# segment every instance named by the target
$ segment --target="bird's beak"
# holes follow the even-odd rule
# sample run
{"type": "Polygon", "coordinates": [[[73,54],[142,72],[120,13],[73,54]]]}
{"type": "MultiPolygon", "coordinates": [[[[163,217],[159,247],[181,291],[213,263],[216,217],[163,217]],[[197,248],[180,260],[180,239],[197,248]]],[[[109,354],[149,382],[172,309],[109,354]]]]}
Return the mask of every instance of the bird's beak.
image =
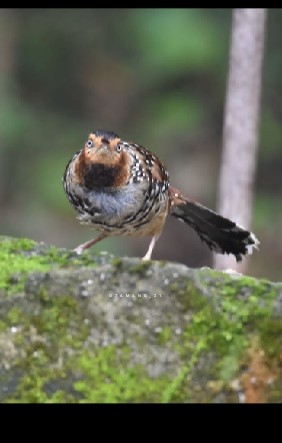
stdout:
{"type": "Polygon", "coordinates": [[[97,154],[104,156],[106,156],[110,155],[110,149],[109,151],[108,146],[107,144],[103,144],[102,146],[97,149],[97,154]]]}

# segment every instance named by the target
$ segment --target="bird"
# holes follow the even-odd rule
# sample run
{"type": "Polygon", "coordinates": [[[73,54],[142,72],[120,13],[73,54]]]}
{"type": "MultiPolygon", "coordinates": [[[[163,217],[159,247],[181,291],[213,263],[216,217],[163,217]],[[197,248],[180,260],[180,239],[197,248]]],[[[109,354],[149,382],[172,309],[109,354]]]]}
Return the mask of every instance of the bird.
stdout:
{"type": "Polygon", "coordinates": [[[233,254],[238,262],[244,257],[252,253],[253,248],[258,249],[259,241],[253,233],[236,223],[206,207],[197,201],[186,197],[178,190],[170,184],[168,171],[160,159],[148,149],[141,145],[121,139],[115,132],[100,129],[90,132],[83,147],[75,153],[67,165],[62,179],[65,192],[76,213],[78,222],[92,226],[99,232],[98,236],[76,247],[74,251],[79,254],[105,238],[112,236],[147,236],[151,238],[150,245],[142,260],[151,260],[152,255],[155,245],[161,234],[168,215],[172,216],[188,225],[196,231],[200,238],[212,251],[222,254],[233,254]]]}

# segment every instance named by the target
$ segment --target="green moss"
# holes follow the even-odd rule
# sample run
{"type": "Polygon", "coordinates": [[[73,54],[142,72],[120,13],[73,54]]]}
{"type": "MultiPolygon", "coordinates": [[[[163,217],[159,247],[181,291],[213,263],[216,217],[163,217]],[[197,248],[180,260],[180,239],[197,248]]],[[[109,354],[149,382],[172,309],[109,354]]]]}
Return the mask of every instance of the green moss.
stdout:
{"type": "Polygon", "coordinates": [[[74,253],[51,246],[47,246],[28,239],[17,239],[4,237],[0,237],[0,289],[4,290],[9,294],[17,293],[23,291],[24,286],[28,274],[35,271],[42,272],[46,272],[56,267],[83,266],[95,266],[95,262],[92,257],[87,252],[79,256],[74,253]]]}
{"type": "Polygon", "coordinates": [[[4,238],[0,239],[0,260],[1,264],[0,271],[0,288],[5,290],[10,293],[14,293],[22,291],[27,274],[33,271],[46,271],[53,267],[55,260],[60,264],[64,261],[62,256],[59,256],[58,250],[54,247],[50,247],[41,255],[35,252],[35,248],[39,245],[35,242],[28,239],[14,239],[4,238]]]}
{"type": "Polygon", "coordinates": [[[111,261],[111,263],[114,269],[118,270],[118,271],[122,270],[123,266],[123,260],[121,258],[117,257],[113,257],[111,261]]]}
{"type": "MultiPolygon", "coordinates": [[[[176,401],[180,401],[184,392],[182,388],[186,381],[190,373],[194,368],[198,360],[200,353],[205,349],[206,345],[204,338],[198,342],[190,357],[190,359],[180,370],[178,374],[168,385],[164,390],[162,394],[161,403],[170,403],[176,401]]],[[[187,401],[187,395],[186,391],[184,396],[182,400],[187,401]]]]}
{"type": "Polygon", "coordinates": [[[37,244],[36,242],[30,239],[24,238],[13,238],[1,237],[0,235],[1,248],[2,250],[2,246],[7,249],[12,253],[17,253],[20,251],[28,251],[33,249],[37,244]]]}
{"type": "Polygon", "coordinates": [[[270,282],[257,280],[247,277],[231,280],[229,276],[221,275],[214,291],[214,300],[208,304],[206,297],[199,293],[193,286],[189,285],[186,292],[181,298],[186,310],[192,311],[192,316],[183,333],[181,343],[176,346],[182,361],[189,362],[182,367],[179,373],[164,393],[162,398],[162,402],[175,401],[186,401],[190,397],[195,400],[196,393],[190,393],[190,381],[192,376],[197,377],[197,369],[202,354],[213,356],[213,369],[209,368],[209,372],[214,374],[215,381],[228,384],[240,369],[241,359],[250,343],[253,333],[257,334],[263,346],[273,351],[273,355],[277,355],[278,348],[281,352],[282,323],[272,319],[273,301],[276,296],[276,291],[270,289],[270,282]],[[221,276],[225,280],[223,285],[221,276]]]}
{"type": "Polygon", "coordinates": [[[142,277],[146,276],[146,274],[149,268],[151,267],[152,263],[150,260],[140,260],[140,262],[136,265],[130,265],[128,268],[128,272],[131,274],[135,274],[140,277],[142,277]]]}
{"type": "MultiPolygon", "coordinates": [[[[22,374],[13,394],[6,398],[5,402],[25,402],[29,403],[40,402],[48,402],[75,401],[75,397],[69,394],[70,387],[62,388],[65,379],[72,369],[71,361],[73,353],[78,352],[83,348],[83,343],[89,335],[89,328],[84,322],[77,300],[70,296],[44,298],[43,305],[37,313],[27,317],[23,310],[13,307],[8,314],[8,323],[17,326],[20,334],[15,334],[14,345],[20,347],[19,358],[14,364],[22,374]],[[48,385],[52,385],[52,389],[48,389],[48,385]],[[26,337],[23,343],[22,337],[26,337]]],[[[68,385],[72,385],[69,380],[68,385]]]]}
{"type": "MultiPolygon", "coordinates": [[[[282,361],[282,318],[275,318],[269,317],[271,318],[266,318],[262,319],[260,326],[261,334],[261,343],[267,356],[274,359],[279,357],[282,361]]],[[[282,363],[281,360],[280,364],[282,363]]]]}
{"type": "Polygon", "coordinates": [[[169,287],[169,288],[171,292],[176,294],[177,293],[179,292],[179,286],[178,282],[174,282],[170,284],[169,287]]]}
{"type": "MultiPolygon", "coordinates": [[[[89,327],[84,324],[81,311],[77,300],[70,296],[50,297],[43,291],[40,295],[39,300],[42,306],[38,313],[28,318],[22,310],[16,307],[10,308],[7,321],[10,326],[16,324],[21,332],[21,336],[30,336],[29,342],[21,350],[21,357],[15,364],[22,373],[14,392],[4,402],[30,403],[93,402],[115,403],[124,402],[160,402],[161,393],[169,382],[169,377],[161,377],[157,379],[151,379],[141,365],[130,366],[130,351],[127,347],[119,349],[113,346],[108,346],[101,349],[89,348],[85,350],[83,344],[89,334],[89,327]],[[79,378],[76,382],[71,381],[79,378]]],[[[168,330],[164,334],[168,337],[168,330]]],[[[14,342],[17,346],[16,336],[14,342]]]]}
{"type": "Polygon", "coordinates": [[[51,372],[43,368],[39,370],[36,368],[35,370],[23,376],[20,383],[14,396],[7,399],[5,403],[74,403],[76,400],[75,396],[63,390],[59,389],[52,393],[46,390],[46,386],[53,378],[53,381],[57,375],[58,377],[58,371],[54,371],[54,375],[50,378],[51,372]]]}
{"type": "MultiPolygon", "coordinates": [[[[128,347],[120,348],[113,346],[107,346],[97,350],[93,345],[86,350],[83,345],[90,333],[89,326],[84,324],[82,314],[77,300],[71,296],[48,297],[44,294],[40,299],[42,306],[38,313],[28,318],[21,309],[14,307],[9,311],[8,320],[9,325],[16,324],[21,332],[19,336],[28,336],[30,340],[20,345],[21,351],[16,366],[21,373],[18,383],[13,393],[4,402],[21,403],[101,402],[106,403],[135,402],[160,402],[161,394],[170,382],[169,377],[161,377],[157,379],[151,379],[141,365],[130,366],[131,352],[128,347]]],[[[168,330],[164,333],[168,338],[168,330]]],[[[14,342],[17,346],[16,336],[14,342]]]]}
{"type": "Polygon", "coordinates": [[[7,326],[7,322],[3,320],[0,320],[0,333],[4,332],[5,331],[6,331],[7,326]]]}
{"type": "MultiPolygon", "coordinates": [[[[9,397],[5,402],[52,403],[60,402],[103,403],[119,403],[160,402],[161,394],[170,383],[169,378],[164,376],[154,380],[148,376],[144,368],[140,365],[130,366],[130,353],[128,348],[118,349],[113,346],[108,346],[98,350],[82,351],[78,357],[71,357],[64,363],[64,369],[56,365],[51,367],[49,359],[42,350],[40,357],[42,364],[34,363],[22,377],[14,395],[9,397]],[[80,378],[72,386],[68,383],[65,387],[66,391],[63,389],[66,378],[80,378]]],[[[37,359],[40,352],[37,350],[37,359]]]]}
{"type": "Polygon", "coordinates": [[[127,272],[134,275],[135,274],[138,276],[143,277],[145,276],[147,271],[151,266],[152,262],[150,261],[145,261],[139,260],[141,261],[137,264],[132,264],[124,261],[122,258],[118,257],[115,257],[111,258],[111,264],[115,272],[127,272]]]}
{"type": "Polygon", "coordinates": [[[10,326],[17,325],[20,321],[21,323],[22,315],[22,310],[17,307],[13,307],[7,312],[6,317],[7,325],[10,326]]]}
{"type": "Polygon", "coordinates": [[[79,358],[76,365],[82,373],[81,379],[74,384],[74,389],[82,395],[81,403],[135,403],[148,402],[152,403],[160,401],[162,392],[169,383],[169,378],[164,376],[157,379],[153,379],[149,378],[144,368],[140,365],[130,366],[130,354],[127,348],[121,350],[117,349],[113,346],[108,346],[97,351],[94,355],[87,352],[82,354],[79,358]]]}
{"type": "Polygon", "coordinates": [[[158,342],[159,345],[163,345],[170,341],[170,340],[172,336],[172,331],[170,327],[163,327],[160,333],[157,334],[157,338],[158,342]]]}

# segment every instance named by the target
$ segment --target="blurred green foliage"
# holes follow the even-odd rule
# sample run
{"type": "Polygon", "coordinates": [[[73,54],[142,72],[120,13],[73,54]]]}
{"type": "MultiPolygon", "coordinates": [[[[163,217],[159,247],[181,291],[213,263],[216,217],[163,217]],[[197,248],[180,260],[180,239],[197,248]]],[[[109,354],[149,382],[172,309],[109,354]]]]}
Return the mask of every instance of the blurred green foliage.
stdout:
{"type": "MultiPolygon", "coordinates": [[[[139,9],[0,9],[0,116],[0,225],[2,234],[30,237],[70,248],[96,234],[89,229],[79,225],[63,191],[61,179],[65,167],[71,156],[81,148],[89,132],[99,128],[113,130],[127,140],[143,144],[160,156],[169,168],[173,184],[210,207],[215,207],[221,151],[221,142],[232,9],[139,9]]],[[[282,134],[281,128],[282,104],[279,93],[282,89],[281,9],[269,10],[268,15],[263,76],[262,113],[254,208],[253,230],[261,241],[261,249],[250,259],[250,275],[281,279],[280,265],[282,256],[281,234],[278,230],[282,216],[281,200],[282,134]]],[[[192,231],[170,220],[155,250],[155,258],[175,260],[195,267],[211,264],[211,254],[192,231]]],[[[111,239],[95,246],[98,250],[107,249],[118,254],[142,255],[147,247],[148,240],[111,239]]]]}

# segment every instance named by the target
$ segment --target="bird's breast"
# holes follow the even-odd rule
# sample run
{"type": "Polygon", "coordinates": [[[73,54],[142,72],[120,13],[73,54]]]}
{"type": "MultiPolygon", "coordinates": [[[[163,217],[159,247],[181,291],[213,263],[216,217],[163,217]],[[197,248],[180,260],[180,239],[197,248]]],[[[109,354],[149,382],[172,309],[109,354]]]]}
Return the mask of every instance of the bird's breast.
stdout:
{"type": "Polygon", "coordinates": [[[121,224],[124,220],[138,212],[143,205],[146,197],[146,189],[145,184],[135,184],[133,183],[119,189],[115,189],[95,188],[85,194],[84,203],[85,212],[79,215],[80,221],[87,223],[94,223],[98,222],[109,224],[121,224]]]}

